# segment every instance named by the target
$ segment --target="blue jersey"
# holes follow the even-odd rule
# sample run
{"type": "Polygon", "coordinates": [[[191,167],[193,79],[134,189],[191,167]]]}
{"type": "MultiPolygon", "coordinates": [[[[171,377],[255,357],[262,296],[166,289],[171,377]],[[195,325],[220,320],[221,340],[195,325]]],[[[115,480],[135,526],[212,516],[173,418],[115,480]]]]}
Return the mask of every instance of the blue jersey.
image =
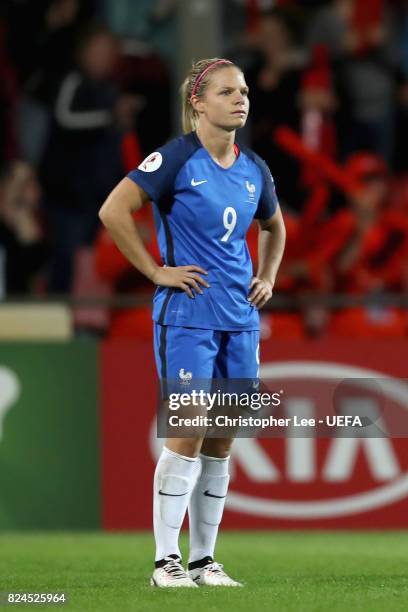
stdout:
{"type": "Polygon", "coordinates": [[[152,200],[161,257],[167,266],[197,265],[208,271],[208,276],[203,276],[211,286],[191,299],[182,289],[158,287],[154,297],[153,319],[162,325],[180,326],[228,331],[259,330],[259,317],[257,309],[248,302],[249,285],[253,275],[252,263],[246,241],[246,233],[254,217],[260,219],[268,219],[276,212],[277,202],[273,179],[267,165],[252,151],[242,148],[232,166],[226,169],[217,164],[203,146],[194,132],[173,140],[147,157],[136,170],[131,171],[128,177],[140,186],[152,200]]]}

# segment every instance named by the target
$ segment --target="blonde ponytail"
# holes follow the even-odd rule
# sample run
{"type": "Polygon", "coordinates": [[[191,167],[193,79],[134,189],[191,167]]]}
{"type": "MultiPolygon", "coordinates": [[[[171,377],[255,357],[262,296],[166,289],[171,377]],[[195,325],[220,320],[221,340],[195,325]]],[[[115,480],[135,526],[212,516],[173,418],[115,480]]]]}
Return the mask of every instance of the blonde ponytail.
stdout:
{"type": "Polygon", "coordinates": [[[197,128],[197,117],[190,100],[191,94],[189,94],[191,87],[190,79],[187,77],[184,81],[180,89],[182,105],[182,114],[181,118],[182,126],[183,133],[186,134],[193,131],[197,128]]]}

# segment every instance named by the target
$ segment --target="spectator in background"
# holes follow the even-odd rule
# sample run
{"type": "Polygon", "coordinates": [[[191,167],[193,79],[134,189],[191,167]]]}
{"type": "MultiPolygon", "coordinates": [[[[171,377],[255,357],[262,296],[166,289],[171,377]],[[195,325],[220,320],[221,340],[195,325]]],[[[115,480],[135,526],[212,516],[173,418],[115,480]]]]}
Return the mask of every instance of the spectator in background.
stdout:
{"type": "Polygon", "coordinates": [[[341,113],[339,117],[339,134],[343,136],[342,143],[343,157],[356,150],[368,150],[381,156],[389,163],[392,159],[394,143],[394,124],[393,107],[395,91],[397,62],[396,48],[392,43],[392,26],[388,15],[385,11],[383,0],[332,0],[329,6],[322,7],[310,22],[308,37],[310,45],[323,44],[329,49],[336,66],[338,88],[342,99],[341,113]]]}
{"type": "Polygon", "coordinates": [[[73,66],[75,40],[79,30],[91,15],[91,0],[39,0],[35,2],[28,0],[21,0],[17,2],[9,2],[8,17],[7,47],[10,59],[15,66],[21,94],[17,116],[17,131],[19,155],[34,166],[38,166],[46,144],[51,120],[52,109],[60,79],[73,66]]]}
{"type": "Polygon", "coordinates": [[[16,133],[15,118],[18,92],[16,75],[7,55],[6,48],[6,24],[2,21],[0,16],[0,159],[12,159],[16,157],[17,152],[16,133]]]}
{"type": "Polygon", "coordinates": [[[408,248],[408,220],[404,214],[390,207],[390,196],[388,170],[383,160],[377,156],[366,153],[355,153],[347,161],[346,168],[351,176],[361,182],[364,186],[362,193],[351,200],[349,208],[338,213],[334,219],[338,233],[343,233],[344,239],[343,245],[337,255],[334,268],[336,277],[335,289],[340,292],[363,293],[385,291],[403,291],[404,268],[407,264],[408,248]]]}
{"type": "Polygon", "coordinates": [[[26,163],[18,161],[6,163],[0,172],[0,296],[9,295],[26,294],[33,291],[35,281],[39,273],[45,266],[47,254],[42,228],[39,219],[39,202],[41,193],[39,184],[32,168],[26,163]]]}
{"type": "Polygon", "coordinates": [[[176,62],[176,21],[175,17],[177,0],[101,0],[103,16],[111,29],[118,36],[139,41],[150,45],[159,52],[162,58],[170,63],[176,62]]]}
{"type": "Polygon", "coordinates": [[[283,10],[274,9],[262,15],[258,32],[258,40],[259,58],[253,66],[247,70],[246,75],[248,85],[252,116],[251,124],[252,138],[252,147],[269,165],[273,174],[279,177],[279,195],[281,202],[297,209],[301,209],[302,199],[298,188],[299,168],[298,163],[280,149],[273,141],[273,131],[278,126],[284,124],[299,132],[300,115],[297,100],[301,79],[304,58],[300,55],[295,43],[294,28],[283,10]]]}
{"type": "Polygon", "coordinates": [[[408,157],[406,153],[406,145],[408,137],[408,6],[406,2],[403,10],[401,10],[399,15],[396,16],[400,18],[400,30],[399,35],[401,54],[401,67],[398,96],[396,100],[397,111],[396,128],[396,137],[394,162],[393,166],[396,171],[407,173],[408,169],[408,157]]]}
{"type": "Polygon", "coordinates": [[[66,292],[70,290],[74,271],[74,255],[79,247],[93,243],[99,223],[97,213],[101,203],[123,173],[121,154],[121,140],[124,132],[132,127],[134,113],[136,109],[136,102],[133,96],[121,94],[112,76],[118,59],[118,44],[110,31],[103,26],[95,25],[89,27],[82,37],[78,51],[78,68],[68,73],[62,81],[56,98],[52,131],[42,166],[42,176],[46,199],[46,208],[51,240],[51,264],[49,286],[50,292],[66,292]]]}
{"type": "Polygon", "coordinates": [[[135,122],[138,140],[143,151],[153,150],[170,137],[171,131],[171,117],[172,109],[170,73],[165,63],[153,50],[140,54],[133,52],[131,46],[124,43],[120,64],[117,76],[122,89],[134,96],[137,101],[137,111],[135,122]]]}
{"type": "Polygon", "coordinates": [[[123,88],[139,98],[139,105],[136,121],[137,134],[143,151],[147,152],[155,149],[171,136],[172,116],[172,76],[175,80],[177,63],[176,10],[176,0],[101,0],[101,11],[104,19],[112,31],[122,42],[122,55],[117,77],[123,88]]]}
{"type": "MultiPolygon", "coordinates": [[[[279,292],[287,291],[293,295],[332,293],[380,296],[383,291],[396,292],[406,291],[408,275],[408,221],[403,211],[395,209],[392,205],[388,171],[383,159],[366,152],[354,153],[348,160],[345,169],[352,181],[362,186],[357,196],[349,199],[348,206],[340,209],[334,214],[329,213],[330,202],[328,186],[323,183],[316,185],[305,205],[303,214],[298,218],[286,215],[285,222],[287,229],[287,247],[278,285],[279,292]]],[[[406,322],[397,309],[375,309],[354,308],[332,316],[331,330],[337,333],[352,335],[354,333],[371,334],[404,333],[406,322]]],[[[323,309],[313,308],[305,311],[305,323],[309,333],[320,334],[325,328],[328,318],[323,309]]]]}
{"type": "Polygon", "coordinates": [[[102,16],[114,34],[122,40],[123,48],[118,77],[123,88],[137,97],[140,102],[136,119],[136,129],[142,149],[146,152],[154,150],[171,136],[172,110],[172,76],[175,80],[177,63],[176,0],[105,0],[101,0],[100,7],[102,16]]]}
{"type": "MultiPolygon", "coordinates": [[[[349,158],[346,167],[350,174],[364,186],[360,194],[351,200],[349,208],[339,212],[331,221],[331,227],[342,240],[333,263],[334,279],[333,289],[338,292],[381,297],[382,292],[399,292],[407,290],[408,242],[408,221],[405,214],[390,207],[390,195],[388,171],[382,158],[366,153],[356,153],[349,158]]],[[[335,333],[352,336],[402,336],[407,330],[406,314],[396,308],[381,306],[381,298],[378,304],[368,308],[350,308],[334,315],[331,328],[335,333]]]]}
{"type": "MultiPolygon", "coordinates": [[[[298,98],[298,102],[301,115],[301,134],[304,144],[312,150],[332,159],[336,159],[337,147],[337,134],[335,120],[335,113],[337,106],[337,99],[333,88],[331,71],[326,47],[321,45],[314,48],[311,60],[302,77],[301,88],[298,98]]],[[[302,169],[302,184],[307,188],[313,188],[322,180],[318,169],[305,164],[302,169]]]]}

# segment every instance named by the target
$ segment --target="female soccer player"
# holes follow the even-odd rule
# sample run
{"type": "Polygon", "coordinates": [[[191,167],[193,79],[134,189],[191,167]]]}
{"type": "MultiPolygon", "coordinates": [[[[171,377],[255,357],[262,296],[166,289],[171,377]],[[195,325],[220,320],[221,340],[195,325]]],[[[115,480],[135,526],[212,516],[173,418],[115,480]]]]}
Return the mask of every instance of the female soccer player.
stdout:
{"type": "MultiPolygon", "coordinates": [[[[235,145],[235,131],[245,125],[249,109],[248,90],[242,71],[230,61],[218,58],[201,60],[193,65],[182,87],[184,136],[174,139],[150,155],[133,171],[117,185],[100,210],[100,217],[120,249],[134,266],[158,286],[154,299],[153,313],[156,365],[161,379],[257,378],[259,363],[259,310],[271,297],[275,279],[284,249],[285,232],[272,177],[266,164],[253,151],[235,145]],[[161,268],[146,251],[132,218],[132,213],[149,200],[153,202],[159,245],[164,264],[161,268]],[[245,236],[254,216],[260,224],[258,272],[254,277],[245,236]]],[[[168,438],[155,469],[153,511],[156,546],[155,567],[150,584],[158,587],[239,586],[214,559],[215,543],[223,512],[229,479],[228,465],[232,439],[197,437],[188,438],[168,438]],[[187,571],[183,568],[178,544],[179,534],[187,509],[189,514],[190,551],[187,571]]]]}

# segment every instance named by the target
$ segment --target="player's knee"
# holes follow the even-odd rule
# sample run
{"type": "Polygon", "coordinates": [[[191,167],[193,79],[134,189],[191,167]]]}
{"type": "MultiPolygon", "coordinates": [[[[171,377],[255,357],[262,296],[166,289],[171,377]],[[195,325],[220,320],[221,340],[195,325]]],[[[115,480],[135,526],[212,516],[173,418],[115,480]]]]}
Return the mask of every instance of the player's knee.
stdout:
{"type": "Polygon", "coordinates": [[[173,439],[168,439],[165,444],[168,449],[182,456],[194,458],[198,456],[201,448],[202,438],[175,438],[173,439]]]}
{"type": "Polygon", "coordinates": [[[217,447],[217,456],[221,458],[225,458],[229,457],[231,453],[232,441],[231,442],[225,443],[217,447]]]}
{"type": "Polygon", "coordinates": [[[206,439],[203,444],[201,452],[206,455],[219,458],[224,459],[230,456],[233,440],[225,439],[218,439],[214,438],[212,439],[206,439]]]}

